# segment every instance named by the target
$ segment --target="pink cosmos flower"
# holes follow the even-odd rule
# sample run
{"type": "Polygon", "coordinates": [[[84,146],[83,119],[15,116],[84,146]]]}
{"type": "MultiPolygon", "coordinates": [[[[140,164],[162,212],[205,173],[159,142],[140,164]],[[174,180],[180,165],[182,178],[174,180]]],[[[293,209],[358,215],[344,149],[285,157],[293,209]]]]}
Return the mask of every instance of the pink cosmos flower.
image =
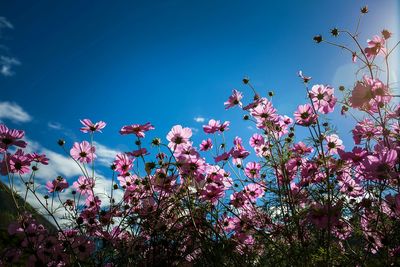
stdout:
{"type": "Polygon", "coordinates": [[[11,129],[7,128],[7,126],[3,124],[0,124],[0,153],[2,153],[2,151],[6,150],[11,146],[17,146],[23,148],[27,145],[25,141],[21,140],[24,136],[24,131],[20,130],[11,129]]]}
{"type": "Polygon", "coordinates": [[[225,108],[226,109],[228,109],[237,105],[240,105],[238,106],[242,107],[242,105],[241,101],[240,101],[243,97],[242,93],[236,90],[234,90],[233,89],[232,94],[226,102],[224,102],[225,108]]]}
{"type": "Polygon", "coordinates": [[[330,154],[335,154],[339,153],[336,151],[339,149],[344,149],[343,141],[339,139],[338,135],[334,134],[333,134],[331,135],[330,135],[325,138],[327,143],[326,146],[330,154]]]}
{"type": "Polygon", "coordinates": [[[135,124],[121,127],[120,134],[122,135],[133,134],[140,138],[146,137],[145,136],[145,132],[155,129],[153,125],[149,124],[151,123],[149,122],[143,125],[135,124]]]}
{"type": "Polygon", "coordinates": [[[9,169],[11,173],[15,173],[24,174],[30,172],[30,167],[31,161],[28,155],[24,153],[21,149],[18,149],[15,153],[15,154],[10,157],[9,158],[9,169]]]}
{"type": "Polygon", "coordinates": [[[91,195],[95,184],[95,182],[93,178],[83,176],[79,176],[78,180],[73,183],[73,187],[79,192],[83,195],[91,195]]]}
{"type": "Polygon", "coordinates": [[[139,157],[151,154],[147,151],[147,149],[145,148],[140,148],[142,149],[135,150],[131,152],[128,152],[129,155],[135,157],[139,157]]]}
{"type": "Polygon", "coordinates": [[[372,120],[368,119],[370,118],[366,118],[358,123],[352,131],[353,137],[355,144],[360,144],[363,139],[367,140],[368,141],[372,139],[374,139],[378,137],[382,134],[382,127],[380,126],[375,126],[375,125],[372,120]]]}
{"type": "Polygon", "coordinates": [[[119,154],[117,154],[114,162],[115,168],[115,170],[121,174],[124,174],[130,171],[130,170],[133,166],[132,162],[133,164],[134,159],[127,156],[129,155],[121,153],[119,154]]]}
{"type": "Polygon", "coordinates": [[[80,131],[84,133],[88,133],[89,132],[93,133],[97,131],[99,132],[103,132],[100,130],[103,129],[106,125],[106,123],[102,121],[101,121],[94,123],[89,119],[84,119],[79,121],[85,126],[81,127],[80,131]]]}
{"type": "Polygon", "coordinates": [[[312,152],[314,148],[306,146],[303,142],[299,142],[293,145],[292,151],[298,154],[299,155],[306,155],[312,152]]]}
{"type": "Polygon", "coordinates": [[[117,179],[119,180],[120,184],[120,186],[124,189],[132,191],[136,189],[137,187],[137,182],[139,181],[139,177],[136,175],[135,174],[129,175],[125,174],[127,175],[119,175],[117,179]]]}
{"type": "Polygon", "coordinates": [[[369,38],[367,41],[368,47],[364,49],[364,51],[366,55],[369,59],[371,59],[375,56],[379,54],[384,55],[386,55],[387,52],[385,46],[385,39],[377,35],[374,35],[371,41],[369,38]]]}
{"type": "Polygon", "coordinates": [[[249,141],[250,146],[254,148],[254,147],[258,147],[265,144],[265,140],[263,136],[257,133],[256,133],[254,134],[253,134],[249,141]]]}
{"type": "Polygon", "coordinates": [[[303,75],[302,71],[300,71],[302,70],[298,71],[298,76],[302,79],[304,83],[308,83],[312,78],[313,77],[303,75]]]}
{"type": "Polygon", "coordinates": [[[207,140],[203,140],[200,145],[200,150],[203,151],[207,151],[211,149],[212,149],[213,146],[212,141],[209,137],[207,140]]]}
{"type": "Polygon", "coordinates": [[[248,162],[246,165],[245,172],[246,176],[253,179],[259,177],[260,173],[261,165],[259,163],[255,162],[248,162]]]}
{"type": "Polygon", "coordinates": [[[256,202],[257,199],[263,196],[265,192],[261,186],[261,185],[252,183],[254,184],[249,184],[246,186],[245,186],[243,191],[247,194],[246,195],[251,202],[256,202]]]}
{"type": "Polygon", "coordinates": [[[320,112],[324,114],[327,114],[333,111],[336,103],[337,99],[333,94],[334,94],[334,89],[331,87],[317,84],[312,87],[311,91],[309,91],[309,95],[313,102],[315,109],[320,112]]]}
{"type": "Polygon", "coordinates": [[[209,125],[203,125],[203,129],[205,133],[214,134],[212,133],[220,132],[220,133],[227,130],[230,123],[229,121],[226,121],[221,125],[220,121],[218,120],[211,119],[208,124],[209,125]]]}
{"type": "Polygon", "coordinates": [[[261,103],[251,110],[251,115],[256,119],[258,124],[263,124],[268,121],[275,121],[278,119],[278,115],[276,114],[276,110],[268,99],[263,99],[262,103],[261,103]]]}
{"type": "Polygon", "coordinates": [[[70,155],[76,160],[81,162],[82,163],[91,163],[96,156],[94,153],[95,151],[95,147],[90,145],[90,143],[86,141],[84,141],[80,143],[75,142],[73,146],[70,151],[70,155]]]}
{"type": "Polygon", "coordinates": [[[169,142],[168,146],[172,149],[175,148],[180,145],[189,143],[189,140],[192,135],[192,130],[189,128],[184,128],[180,125],[175,125],[168,134],[167,137],[167,139],[169,142]]]}
{"type": "Polygon", "coordinates": [[[65,189],[69,187],[69,185],[68,183],[63,177],[59,176],[57,178],[52,181],[48,181],[46,184],[46,189],[47,189],[49,193],[58,192],[60,192],[65,189]]]}
{"type": "Polygon", "coordinates": [[[353,108],[363,109],[370,110],[377,113],[379,103],[385,104],[389,103],[392,97],[389,92],[387,86],[382,83],[379,79],[372,79],[365,75],[364,74],[363,81],[358,81],[352,92],[352,94],[349,100],[353,108]]]}
{"type": "Polygon", "coordinates": [[[221,161],[225,161],[229,159],[230,155],[230,153],[225,152],[220,155],[216,157],[214,157],[215,162],[217,163],[221,161]]]}
{"type": "Polygon", "coordinates": [[[49,159],[47,158],[45,154],[42,154],[40,155],[36,153],[30,153],[32,154],[28,154],[28,156],[30,159],[32,161],[40,163],[44,165],[48,165],[48,163],[49,159]]]}
{"type": "Polygon", "coordinates": [[[299,105],[297,111],[295,111],[294,115],[296,123],[299,125],[304,126],[309,126],[315,123],[316,123],[317,117],[317,116],[314,112],[311,105],[310,104],[307,104],[303,105],[299,105]]]}
{"type": "Polygon", "coordinates": [[[395,164],[398,159],[396,150],[392,149],[385,149],[374,155],[369,155],[362,161],[362,165],[364,170],[365,178],[369,180],[381,180],[394,178],[398,178],[398,174],[394,169],[395,164]]]}

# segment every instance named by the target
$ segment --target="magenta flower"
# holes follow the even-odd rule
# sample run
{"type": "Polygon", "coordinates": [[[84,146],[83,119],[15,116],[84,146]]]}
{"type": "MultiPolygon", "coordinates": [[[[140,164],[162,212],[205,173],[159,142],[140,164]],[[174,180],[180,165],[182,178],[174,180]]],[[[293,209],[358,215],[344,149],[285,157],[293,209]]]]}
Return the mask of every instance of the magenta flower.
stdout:
{"type": "Polygon", "coordinates": [[[92,133],[97,132],[95,131],[101,132],[101,128],[102,130],[106,125],[106,123],[102,121],[101,121],[94,123],[89,119],[84,119],[79,121],[85,126],[80,128],[81,132],[86,133],[90,132],[92,133]]]}
{"type": "Polygon", "coordinates": [[[335,134],[331,134],[333,135],[330,135],[325,138],[327,143],[326,146],[330,154],[337,154],[339,149],[343,150],[344,148],[343,141],[339,139],[339,137],[335,134]]]}
{"type": "Polygon", "coordinates": [[[130,171],[133,166],[132,162],[133,164],[134,159],[127,156],[129,155],[125,154],[124,154],[120,153],[122,154],[117,154],[114,162],[115,168],[115,170],[121,174],[124,174],[130,171]]]}
{"type": "Polygon", "coordinates": [[[169,142],[168,146],[172,149],[175,148],[180,145],[189,143],[189,140],[192,135],[192,130],[189,128],[184,128],[180,125],[175,125],[167,135],[167,139],[169,142]]]}
{"type": "Polygon", "coordinates": [[[364,49],[364,51],[366,55],[369,59],[371,59],[375,56],[380,55],[378,54],[385,55],[386,55],[387,52],[385,46],[385,39],[377,35],[374,35],[371,41],[369,38],[367,41],[368,47],[364,49]]]}
{"type": "Polygon", "coordinates": [[[30,172],[30,167],[31,161],[28,155],[24,153],[21,149],[18,149],[9,159],[9,168],[11,173],[15,173],[24,174],[30,172]]]}
{"type": "Polygon", "coordinates": [[[227,130],[228,130],[228,125],[229,127],[230,123],[229,121],[226,121],[221,125],[220,121],[218,120],[211,119],[208,124],[209,125],[203,125],[203,129],[205,133],[207,133],[212,134],[217,132],[221,133],[227,130]]]}
{"type": "Polygon", "coordinates": [[[324,114],[327,114],[333,111],[336,103],[337,99],[333,94],[334,94],[334,90],[333,88],[329,86],[319,85],[314,85],[309,93],[309,95],[313,102],[315,109],[320,112],[324,114]]]}
{"type": "Polygon", "coordinates": [[[241,108],[242,106],[241,100],[243,97],[242,93],[234,89],[232,92],[232,94],[226,102],[224,102],[225,108],[226,109],[228,109],[237,105],[239,105],[241,108]]]}
{"type": "Polygon", "coordinates": [[[78,180],[73,183],[73,187],[79,192],[83,195],[91,195],[95,184],[95,182],[93,178],[83,176],[79,176],[78,180]]]}
{"type": "Polygon", "coordinates": [[[252,183],[254,184],[249,184],[246,186],[245,186],[243,191],[245,192],[248,199],[249,200],[252,202],[256,202],[257,199],[263,196],[265,192],[261,186],[261,185],[252,183]]]}
{"type": "Polygon", "coordinates": [[[68,183],[63,177],[59,176],[57,178],[52,181],[48,181],[46,184],[46,189],[47,189],[49,193],[58,192],[60,192],[65,189],[69,187],[69,185],[68,183]]]}
{"type": "Polygon", "coordinates": [[[295,120],[298,125],[305,126],[309,126],[315,123],[316,123],[317,117],[317,116],[314,112],[311,105],[310,104],[306,104],[304,105],[300,105],[299,104],[298,109],[294,114],[295,120]]]}
{"type": "Polygon", "coordinates": [[[200,150],[203,151],[207,151],[211,149],[212,149],[213,146],[212,141],[209,137],[207,140],[203,140],[200,145],[200,150]]]}
{"type": "Polygon", "coordinates": [[[254,147],[258,147],[265,144],[265,140],[263,136],[257,133],[256,133],[254,134],[253,134],[249,141],[250,146],[254,148],[254,147]]]}
{"type": "Polygon", "coordinates": [[[86,141],[84,141],[80,143],[75,142],[73,146],[70,151],[70,156],[71,154],[72,158],[83,163],[91,163],[96,157],[97,156],[93,153],[95,152],[95,147],[90,145],[90,143],[86,141]]]}
{"type": "Polygon", "coordinates": [[[2,151],[6,150],[11,146],[17,146],[23,148],[27,145],[25,141],[21,140],[24,136],[24,131],[20,130],[12,129],[8,129],[6,125],[2,124],[0,124],[0,153],[2,153],[2,151]]]}
{"type": "Polygon", "coordinates": [[[364,74],[363,81],[358,81],[352,92],[352,94],[349,100],[352,107],[364,110],[369,110],[374,112],[378,112],[378,106],[381,104],[385,104],[389,103],[392,98],[390,94],[389,90],[385,84],[378,79],[372,79],[365,75],[364,74]]]}
{"type": "Polygon", "coordinates": [[[303,75],[302,71],[300,71],[302,70],[298,71],[298,76],[302,79],[304,83],[308,83],[312,78],[313,77],[303,75]]]}
{"type": "Polygon", "coordinates": [[[145,136],[145,132],[155,129],[153,125],[149,124],[151,123],[149,122],[143,125],[135,124],[121,127],[120,134],[122,135],[133,134],[140,138],[144,138],[145,136]]]}
{"type": "Polygon", "coordinates": [[[258,178],[260,176],[260,172],[261,166],[259,163],[255,162],[248,162],[246,165],[245,172],[246,176],[253,179],[256,178],[258,178]]]}
{"type": "Polygon", "coordinates": [[[40,163],[44,165],[48,165],[48,163],[49,159],[47,158],[45,154],[42,154],[40,155],[36,153],[30,153],[32,154],[28,154],[28,156],[30,159],[32,161],[40,163]]]}
{"type": "Polygon", "coordinates": [[[395,164],[398,159],[396,150],[392,149],[385,149],[374,155],[370,155],[364,158],[362,162],[362,166],[364,171],[365,178],[369,180],[381,180],[394,178],[398,177],[398,174],[394,168],[395,164]]]}

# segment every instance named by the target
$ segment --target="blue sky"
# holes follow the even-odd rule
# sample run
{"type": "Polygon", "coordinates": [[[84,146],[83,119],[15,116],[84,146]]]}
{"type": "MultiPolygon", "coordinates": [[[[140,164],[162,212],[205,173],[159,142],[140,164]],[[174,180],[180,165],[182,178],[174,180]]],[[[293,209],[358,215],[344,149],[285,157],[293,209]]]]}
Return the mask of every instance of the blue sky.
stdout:
{"type": "MultiPolygon", "coordinates": [[[[154,136],[164,137],[175,123],[199,129],[193,140],[199,142],[204,136],[201,131],[202,123],[196,122],[194,118],[231,120],[231,137],[238,135],[247,136],[251,133],[238,110],[224,111],[223,103],[235,87],[243,92],[247,100],[252,99],[251,91],[242,85],[241,78],[247,74],[262,96],[272,89],[276,95],[273,101],[279,112],[291,116],[298,105],[304,103],[304,90],[296,75],[299,69],[314,77],[313,83],[351,86],[354,80],[354,68],[349,55],[333,47],[315,44],[311,38],[317,33],[328,37],[331,28],[338,27],[354,30],[361,6],[368,4],[370,11],[360,25],[363,31],[360,39],[365,40],[385,28],[393,30],[395,39],[399,40],[399,6],[396,0],[364,1],[288,1],[76,1],[1,1],[0,6],[0,17],[6,18],[13,26],[2,30],[0,43],[5,46],[1,52],[20,62],[13,67],[14,75],[0,76],[1,102],[15,103],[12,113],[25,112],[25,119],[2,115],[0,119],[9,126],[26,130],[28,137],[49,150],[61,152],[56,144],[57,138],[64,138],[69,142],[82,140],[85,136],[79,133],[79,119],[87,118],[106,121],[108,125],[97,140],[106,147],[121,150],[134,149],[132,139],[118,135],[118,129],[127,124],[151,122],[156,128],[147,140],[154,136]]],[[[345,124],[341,134],[345,135],[351,127],[345,124]]]]}

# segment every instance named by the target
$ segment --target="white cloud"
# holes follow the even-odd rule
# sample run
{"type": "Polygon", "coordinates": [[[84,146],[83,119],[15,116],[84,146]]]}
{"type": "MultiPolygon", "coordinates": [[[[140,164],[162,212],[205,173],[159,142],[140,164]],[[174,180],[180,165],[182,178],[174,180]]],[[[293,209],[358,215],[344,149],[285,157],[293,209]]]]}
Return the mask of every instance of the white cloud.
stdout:
{"type": "Polygon", "coordinates": [[[14,28],[12,24],[4,17],[0,17],[0,32],[3,29],[7,28],[12,29],[14,28]]]}
{"type": "Polygon", "coordinates": [[[13,102],[0,102],[0,119],[8,119],[14,122],[20,123],[21,122],[28,122],[32,120],[32,118],[22,107],[17,104],[13,102]]]}
{"type": "Polygon", "coordinates": [[[57,122],[48,122],[48,124],[47,124],[49,128],[56,130],[61,130],[63,128],[61,124],[57,122]]]}
{"type": "Polygon", "coordinates": [[[15,66],[17,66],[21,64],[16,58],[4,56],[0,56],[0,73],[5,76],[12,76],[16,73],[11,69],[15,66]]]}
{"type": "Polygon", "coordinates": [[[116,155],[121,152],[110,148],[95,141],[93,143],[96,149],[96,153],[97,157],[96,161],[101,163],[102,165],[107,166],[107,167],[111,165],[114,160],[116,155]]]}
{"type": "Polygon", "coordinates": [[[195,122],[201,123],[205,122],[205,118],[200,116],[196,117],[194,119],[195,122]]]}

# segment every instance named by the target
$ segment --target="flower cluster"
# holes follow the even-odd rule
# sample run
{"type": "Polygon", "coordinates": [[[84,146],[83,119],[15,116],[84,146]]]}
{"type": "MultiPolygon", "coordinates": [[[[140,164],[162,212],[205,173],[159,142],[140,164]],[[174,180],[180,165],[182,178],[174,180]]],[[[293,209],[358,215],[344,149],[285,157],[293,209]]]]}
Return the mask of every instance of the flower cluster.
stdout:
{"type": "MultiPolygon", "coordinates": [[[[122,135],[135,135],[135,147],[130,151],[116,154],[108,174],[102,170],[110,187],[103,189],[94,163],[98,160],[93,134],[105,129],[106,123],[82,119],[81,133],[89,133],[90,139],[72,143],[68,155],[83,172],[77,177],[48,177],[44,186],[40,186],[35,178],[49,161],[45,154],[27,153],[24,131],[11,129],[0,123],[1,178],[5,177],[19,215],[9,226],[8,234],[15,241],[0,249],[0,266],[7,263],[17,265],[26,262],[28,266],[207,266],[215,265],[240,266],[362,266],[371,265],[394,266],[400,264],[400,129],[399,125],[400,107],[388,76],[380,81],[381,66],[376,65],[377,59],[387,60],[391,50],[387,46],[391,33],[385,29],[380,36],[374,36],[363,49],[357,40],[356,50],[348,48],[353,60],[358,59],[367,73],[348,91],[340,87],[344,98],[340,100],[332,86],[320,84],[310,85],[311,77],[299,73],[299,86],[304,86],[305,98],[291,117],[280,113],[272,101],[272,91],[266,98],[258,95],[247,77],[242,82],[254,92],[254,97],[247,104],[243,93],[235,89],[224,104],[226,109],[236,107],[242,112],[246,121],[254,123],[255,132],[249,137],[229,136],[230,122],[211,119],[203,128],[204,140],[199,144],[194,143],[191,128],[180,125],[174,125],[164,138],[146,139],[146,132],[156,129],[151,123],[126,125],[118,132],[122,135]],[[337,133],[328,118],[340,102],[344,116],[355,110],[357,119],[351,133],[354,145],[343,142],[347,139],[337,133]],[[39,223],[15,197],[16,182],[26,186],[25,195],[32,194],[50,219],[51,224],[39,223]]],[[[341,33],[347,34],[356,41],[359,35],[335,28],[331,32],[335,38],[341,33]]],[[[321,44],[325,41],[320,34],[313,39],[321,44]]],[[[390,64],[383,64],[388,74],[390,64]]],[[[361,13],[366,14],[369,9],[363,8],[361,13]]]]}

